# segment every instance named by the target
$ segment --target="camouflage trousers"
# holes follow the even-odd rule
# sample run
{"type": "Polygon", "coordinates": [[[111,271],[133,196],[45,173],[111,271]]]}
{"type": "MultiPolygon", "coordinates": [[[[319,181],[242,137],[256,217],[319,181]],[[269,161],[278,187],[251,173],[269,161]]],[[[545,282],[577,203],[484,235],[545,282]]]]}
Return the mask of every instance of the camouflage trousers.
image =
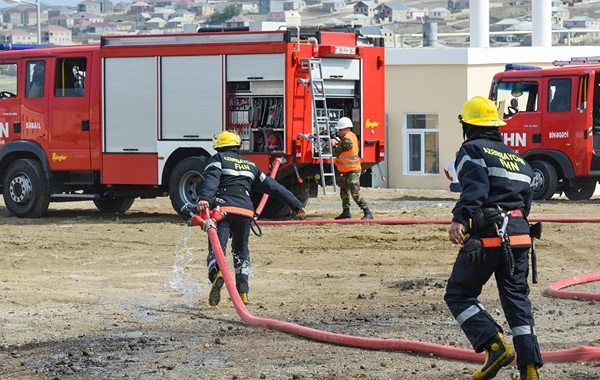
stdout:
{"type": "Polygon", "coordinates": [[[350,197],[352,197],[357,205],[362,209],[368,207],[367,203],[361,195],[360,192],[360,180],[361,172],[357,171],[345,173],[338,173],[337,178],[337,183],[340,189],[340,196],[342,203],[343,208],[350,208],[350,197]]]}

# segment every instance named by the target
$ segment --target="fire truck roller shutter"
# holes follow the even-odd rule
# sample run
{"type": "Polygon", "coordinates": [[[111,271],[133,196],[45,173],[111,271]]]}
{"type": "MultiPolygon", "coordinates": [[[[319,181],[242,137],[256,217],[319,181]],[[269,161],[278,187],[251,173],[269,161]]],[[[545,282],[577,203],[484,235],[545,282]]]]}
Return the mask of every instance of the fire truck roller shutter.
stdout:
{"type": "Polygon", "coordinates": [[[46,213],[50,202],[49,185],[49,181],[44,171],[42,164],[37,159],[31,158],[23,158],[16,160],[10,164],[4,174],[3,183],[3,194],[4,202],[8,210],[17,217],[22,218],[35,218],[40,217],[46,213]]]}
{"type": "Polygon", "coordinates": [[[203,173],[206,163],[206,157],[198,156],[192,156],[184,159],[177,164],[171,174],[169,181],[169,194],[173,208],[183,218],[187,220],[190,216],[180,209],[188,203],[196,204],[198,200],[197,192],[204,181],[203,173]]]}

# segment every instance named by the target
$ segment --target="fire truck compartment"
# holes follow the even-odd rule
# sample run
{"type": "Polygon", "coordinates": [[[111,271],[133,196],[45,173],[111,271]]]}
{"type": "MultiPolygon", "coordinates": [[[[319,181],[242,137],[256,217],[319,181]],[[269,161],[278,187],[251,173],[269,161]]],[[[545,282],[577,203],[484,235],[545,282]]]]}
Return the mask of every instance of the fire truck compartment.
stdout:
{"type": "Polygon", "coordinates": [[[227,81],[246,81],[269,80],[283,80],[285,73],[285,58],[284,54],[245,54],[241,55],[228,55],[226,61],[227,81]]]}

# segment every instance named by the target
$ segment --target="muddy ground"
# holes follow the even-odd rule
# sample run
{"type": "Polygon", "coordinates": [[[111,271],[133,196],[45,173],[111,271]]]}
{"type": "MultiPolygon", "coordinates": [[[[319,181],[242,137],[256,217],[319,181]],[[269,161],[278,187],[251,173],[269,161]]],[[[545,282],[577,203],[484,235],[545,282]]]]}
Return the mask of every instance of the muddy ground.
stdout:
{"type": "MultiPolygon", "coordinates": [[[[140,379],[468,379],[479,364],[403,352],[374,351],[321,343],[261,327],[243,325],[226,294],[218,308],[207,304],[209,286],[205,266],[207,235],[199,229],[193,229],[185,247],[182,239],[188,229],[172,210],[168,199],[138,200],[128,213],[116,216],[98,213],[91,203],[52,204],[47,216],[33,221],[12,218],[0,202],[0,379],[113,379],[126,377],[140,379]]],[[[251,237],[252,269],[249,312],[256,316],[283,320],[326,331],[373,338],[418,340],[468,349],[468,343],[443,302],[444,289],[457,249],[447,240],[447,225],[364,225],[263,226],[264,237],[251,237]]],[[[554,299],[543,295],[548,285],[563,278],[599,272],[598,224],[545,223],[543,239],[538,242],[539,283],[531,286],[539,339],[543,351],[585,346],[600,347],[600,305],[596,302],[554,299]]],[[[444,191],[363,189],[376,218],[448,218],[457,195],[444,191]]],[[[600,216],[600,197],[587,202],[572,202],[559,198],[534,205],[532,216],[600,216]]],[[[543,369],[544,379],[600,379],[600,362],[548,363],[543,369]]],[[[341,211],[336,196],[321,196],[308,204],[309,220],[330,219],[341,211]]],[[[493,279],[485,288],[481,300],[505,328],[493,279]]],[[[517,370],[512,366],[499,373],[498,379],[515,379],[517,370]]],[[[579,291],[600,292],[598,282],[574,287],[579,291]]],[[[361,216],[353,204],[354,218],[361,216]]]]}

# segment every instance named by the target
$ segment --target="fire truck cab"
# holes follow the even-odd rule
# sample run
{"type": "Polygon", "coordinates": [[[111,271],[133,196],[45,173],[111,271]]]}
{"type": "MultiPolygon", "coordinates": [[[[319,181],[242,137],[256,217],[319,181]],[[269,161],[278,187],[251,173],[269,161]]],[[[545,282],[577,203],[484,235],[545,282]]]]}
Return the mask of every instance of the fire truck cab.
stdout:
{"type": "MultiPolygon", "coordinates": [[[[170,197],[174,209],[185,217],[184,205],[197,202],[196,190],[202,184],[205,161],[215,152],[212,148],[213,136],[224,130],[236,130],[242,138],[241,153],[256,162],[265,174],[278,167],[271,175],[305,202],[318,192],[318,186],[335,188],[330,140],[333,136],[335,121],[345,115],[353,120],[365,169],[383,160],[385,147],[384,80],[384,50],[382,40],[367,37],[352,29],[338,31],[292,28],[265,32],[201,32],[193,34],[120,36],[103,37],[99,45],[58,46],[23,46],[0,52],[0,186],[7,209],[16,217],[38,217],[43,215],[51,202],[91,200],[101,212],[123,212],[130,208],[136,198],[170,197]]],[[[268,217],[281,217],[289,213],[289,208],[276,199],[269,199],[262,215],[268,217]]]]}
{"type": "Polygon", "coordinates": [[[504,72],[494,75],[489,98],[497,102],[499,113],[508,124],[500,129],[507,144],[531,164],[536,175],[535,200],[549,200],[556,192],[563,192],[570,200],[588,200],[593,194],[600,176],[600,75],[595,75],[600,68],[600,58],[574,58],[569,61],[554,61],[555,68],[542,69],[538,67],[508,64],[504,72]]]}

